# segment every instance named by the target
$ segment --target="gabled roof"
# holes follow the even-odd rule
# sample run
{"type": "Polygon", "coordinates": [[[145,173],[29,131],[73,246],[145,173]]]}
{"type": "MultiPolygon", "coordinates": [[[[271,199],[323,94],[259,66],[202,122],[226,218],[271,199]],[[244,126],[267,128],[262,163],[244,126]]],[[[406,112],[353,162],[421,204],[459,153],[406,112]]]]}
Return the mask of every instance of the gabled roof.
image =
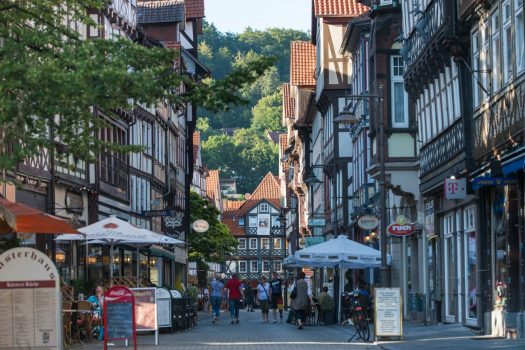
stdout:
{"type": "Polygon", "coordinates": [[[264,178],[246,202],[242,206],[239,210],[239,215],[242,216],[248,212],[260,202],[264,200],[268,202],[273,206],[279,210],[281,206],[280,201],[280,185],[278,180],[270,171],[264,178]]]}
{"type": "Polygon", "coordinates": [[[204,0],[187,0],[185,1],[186,11],[186,18],[189,19],[197,18],[201,18],[205,17],[205,9],[204,0]]]}
{"type": "Polygon", "coordinates": [[[185,22],[185,9],[184,0],[169,0],[147,1],[141,1],[139,0],[137,8],[137,20],[139,24],[166,23],[181,22],[185,22]]]}
{"type": "Polygon", "coordinates": [[[208,197],[209,198],[214,201],[215,201],[220,198],[221,194],[220,191],[220,187],[219,170],[210,170],[208,171],[208,175],[206,178],[206,193],[208,197]]]}
{"type": "Polygon", "coordinates": [[[231,233],[235,236],[240,236],[245,235],[245,231],[243,227],[238,225],[238,217],[239,219],[238,211],[241,206],[246,202],[244,201],[239,201],[223,200],[223,210],[222,221],[229,229],[231,233]]]}
{"type": "Polygon", "coordinates": [[[291,97],[290,88],[290,84],[288,83],[284,83],[283,85],[282,92],[283,96],[282,100],[283,108],[282,107],[283,118],[293,118],[294,116],[294,107],[293,98],[291,97]]]}
{"type": "Polygon", "coordinates": [[[315,45],[307,41],[291,41],[290,64],[290,84],[296,86],[315,86],[316,84],[314,73],[315,72],[316,58],[316,50],[315,45]]]}
{"type": "Polygon", "coordinates": [[[363,13],[369,11],[369,7],[360,3],[356,0],[314,0],[314,15],[317,17],[354,17],[358,16],[363,13]]]}
{"type": "Polygon", "coordinates": [[[201,146],[200,133],[199,131],[195,131],[193,134],[193,161],[194,165],[196,164],[199,157],[199,151],[201,146]]]}

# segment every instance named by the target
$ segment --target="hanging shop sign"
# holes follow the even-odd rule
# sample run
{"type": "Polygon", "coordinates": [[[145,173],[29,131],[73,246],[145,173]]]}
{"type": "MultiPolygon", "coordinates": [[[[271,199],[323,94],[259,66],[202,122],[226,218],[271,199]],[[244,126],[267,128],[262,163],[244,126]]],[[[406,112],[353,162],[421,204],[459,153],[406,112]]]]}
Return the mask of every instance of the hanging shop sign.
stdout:
{"type": "Polygon", "coordinates": [[[415,225],[411,223],[406,223],[406,219],[403,215],[399,215],[396,220],[396,223],[392,224],[387,227],[387,231],[391,234],[395,236],[400,236],[398,237],[407,236],[413,234],[415,231],[415,225]]]}
{"type": "Polygon", "coordinates": [[[308,220],[308,226],[313,227],[324,227],[325,225],[325,219],[323,218],[313,218],[308,220]]]}
{"type": "Polygon", "coordinates": [[[445,199],[450,200],[461,199],[465,199],[467,196],[467,192],[466,179],[464,178],[458,179],[446,178],[444,184],[445,195],[445,199]]]}
{"type": "Polygon", "coordinates": [[[358,226],[364,230],[372,230],[378,227],[380,222],[378,218],[376,216],[370,215],[364,215],[360,217],[359,218],[357,222],[358,226]]]}
{"type": "Polygon", "coordinates": [[[517,179],[513,177],[478,177],[473,180],[472,186],[473,190],[477,190],[483,187],[488,186],[498,186],[517,185],[518,183],[517,179]]]}
{"type": "Polygon", "coordinates": [[[206,232],[209,228],[209,223],[206,221],[201,219],[197,219],[199,220],[194,221],[192,225],[193,230],[197,232],[202,233],[206,232]]]}

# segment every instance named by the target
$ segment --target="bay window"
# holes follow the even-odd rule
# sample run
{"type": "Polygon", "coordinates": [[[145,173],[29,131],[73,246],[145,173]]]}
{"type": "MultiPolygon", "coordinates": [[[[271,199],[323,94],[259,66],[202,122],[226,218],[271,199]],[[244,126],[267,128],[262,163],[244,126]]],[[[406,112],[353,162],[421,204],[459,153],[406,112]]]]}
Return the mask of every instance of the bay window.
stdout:
{"type": "Polygon", "coordinates": [[[516,69],[518,73],[525,70],[525,28],[524,21],[523,0],[514,0],[514,24],[516,51],[516,69]]]}

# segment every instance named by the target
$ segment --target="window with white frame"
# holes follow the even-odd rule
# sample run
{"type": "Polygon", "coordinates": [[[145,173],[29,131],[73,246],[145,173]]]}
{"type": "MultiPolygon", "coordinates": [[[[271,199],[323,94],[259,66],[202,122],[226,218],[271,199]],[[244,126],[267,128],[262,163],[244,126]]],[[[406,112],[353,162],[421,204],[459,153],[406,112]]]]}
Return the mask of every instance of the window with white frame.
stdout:
{"type": "Polygon", "coordinates": [[[452,235],[454,231],[453,220],[454,216],[455,215],[451,214],[444,217],[444,235],[447,236],[452,235]]]}
{"type": "Polygon", "coordinates": [[[278,260],[274,261],[274,270],[272,271],[281,272],[282,270],[282,261],[278,260]]]}
{"type": "Polygon", "coordinates": [[[282,248],[281,243],[282,242],[280,238],[275,238],[274,240],[274,244],[273,248],[276,249],[280,249],[282,248]]]}
{"type": "Polygon", "coordinates": [[[262,265],[262,270],[263,274],[265,272],[269,272],[270,270],[270,264],[269,260],[263,260],[262,265]]]}
{"type": "Polygon", "coordinates": [[[258,270],[258,262],[257,260],[254,260],[250,261],[250,272],[258,272],[259,268],[258,270]]]}
{"type": "Polygon", "coordinates": [[[242,273],[246,273],[247,271],[247,262],[245,261],[239,261],[239,272],[242,273]]]}
{"type": "Polygon", "coordinates": [[[524,0],[514,0],[514,32],[516,51],[516,64],[517,74],[525,70],[525,34],[524,5],[524,0]]]}
{"type": "Polygon", "coordinates": [[[500,32],[501,20],[500,14],[497,8],[491,14],[490,20],[491,30],[491,48],[492,60],[491,64],[492,76],[492,92],[495,92],[499,90],[501,86],[501,64],[500,60],[501,54],[501,37],[500,32]]]}
{"type": "Polygon", "coordinates": [[[502,78],[504,84],[508,83],[513,77],[512,60],[513,55],[512,46],[512,23],[511,4],[511,0],[507,0],[502,3],[502,24],[503,28],[502,47],[502,56],[503,54],[502,63],[502,78]]]}
{"type": "Polygon", "coordinates": [[[270,238],[262,238],[261,241],[261,249],[268,249],[270,248],[269,239],[270,238]]]}
{"type": "Polygon", "coordinates": [[[481,68],[480,49],[480,36],[478,31],[474,30],[471,35],[472,55],[472,65],[473,77],[472,81],[473,97],[473,107],[478,107],[481,102],[481,86],[480,88],[481,77],[480,66],[481,68]]]}
{"type": "Polygon", "coordinates": [[[252,249],[256,249],[258,248],[257,239],[258,238],[250,238],[249,241],[249,248],[252,249]]]}
{"type": "Polygon", "coordinates": [[[246,238],[239,238],[238,241],[238,249],[246,249],[246,238]]]}
{"type": "Polygon", "coordinates": [[[408,94],[405,92],[403,76],[404,72],[404,64],[401,56],[391,56],[391,86],[392,96],[391,100],[392,120],[392,127],[397,128],[404,128],[408,127],[408,118],[406,109],[408,105],[408,94]]]}
{"type": "Polygon", "coordinates": [[[262,213],[268,213],[269,211],[269,205],[265,203],[261,203],[259,207],[259,211],[262,213]]]}

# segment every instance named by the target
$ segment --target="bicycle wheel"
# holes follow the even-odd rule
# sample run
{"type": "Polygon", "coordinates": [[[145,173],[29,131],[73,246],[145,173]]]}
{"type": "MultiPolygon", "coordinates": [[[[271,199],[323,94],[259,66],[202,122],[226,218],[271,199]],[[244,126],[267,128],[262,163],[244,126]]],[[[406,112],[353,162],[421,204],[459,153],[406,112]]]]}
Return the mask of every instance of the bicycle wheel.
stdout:
{"type": "Polygon", "coordinates": [[[370,338],[370,331],[368,321],[365,313],[361,311],[359,312],[358,312],[355,318],[355,326],[359,336],[363,341],[368,342],[370,338]]]}

